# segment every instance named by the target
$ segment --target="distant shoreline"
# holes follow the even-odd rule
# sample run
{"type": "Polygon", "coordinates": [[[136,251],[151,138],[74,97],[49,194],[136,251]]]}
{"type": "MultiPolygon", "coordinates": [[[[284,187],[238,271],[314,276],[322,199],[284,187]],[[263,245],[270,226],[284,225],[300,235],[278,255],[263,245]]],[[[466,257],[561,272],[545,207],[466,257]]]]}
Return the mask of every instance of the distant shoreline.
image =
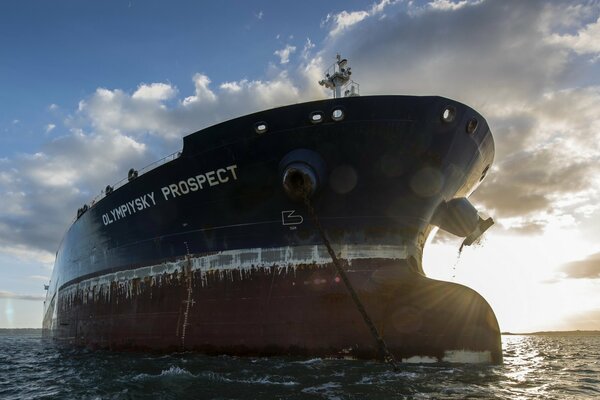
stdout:
{"type": "MultiPolygon", "coordinates": [[[[507,332],[501,332],[501,335],[510,336],[600,336],[600,330],[574,330],[570,331],[547,331],[527,332],[523,333],[507,332]]],[[[26,332],[34,333],[41,332],[43,328],[0,328],[0,333],[28,333],[26,332]]]]}
{"type": "Polygon", "coordinates": [[[512,336],[517,335],[540,336],[600,336],[600,330],[576,330],[572,331],[542,331],[523,333],[501,332],[502,335],[512,336]]]}
{"type": "Polygon", "coordinates": [[[26,332],[30,331],[33,332],[42,331],[42,328],[0,328],[0,332],[26,332]]]}

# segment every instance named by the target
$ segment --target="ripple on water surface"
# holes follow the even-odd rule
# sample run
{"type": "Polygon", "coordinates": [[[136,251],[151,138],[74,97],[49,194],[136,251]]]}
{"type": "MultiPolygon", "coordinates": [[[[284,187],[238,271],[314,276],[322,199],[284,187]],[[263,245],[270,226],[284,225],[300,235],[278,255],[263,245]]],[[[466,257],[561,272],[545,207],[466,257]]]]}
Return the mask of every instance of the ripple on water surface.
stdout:
{"type": "Polygon", "coordinates": [[[191,398],[214,399],[379,399],[383,398],[440,399],[482,398],[491,399],[528,399],[551,398],[593,399],[600,398],[600,336],[503,336],[504,366],[449,365],[401,365],[398,371],[392,371],[385,365],[370,361],[323,359],[210,357],[192,353],[157,355],[141,353],[116,353],[65,348],[50,341],[41,339],[39,331],[0,331],[0,398],[5,399],[170,399],[191,398]]]}

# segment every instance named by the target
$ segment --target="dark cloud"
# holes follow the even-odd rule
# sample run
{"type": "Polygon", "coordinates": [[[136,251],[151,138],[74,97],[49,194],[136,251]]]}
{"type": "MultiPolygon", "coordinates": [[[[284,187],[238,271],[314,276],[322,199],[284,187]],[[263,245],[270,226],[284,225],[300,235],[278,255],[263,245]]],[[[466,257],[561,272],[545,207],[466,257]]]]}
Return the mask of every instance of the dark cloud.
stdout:
{"type": "Polygon", "coordinates": [[[541,212],[552,214],[556,212],[555,202],[568,194],[580,192],[590,187],[592,180],[598,171],[598,165],[592,160],[566,158],[561,155],[561,150],[549,148],[517,151],[499,162],[484,182],[472,196],[473,201],[482,204],[487,208],[496,212],[499,217],[506,217],[529,216],[534,213],[541,212]]]}
{"type": "Polygon", "coordinates": [[[596,253],[591,255],[585,259],[568,263],[561,268],[562,272],[566,273],[568,278],[581,279],[589,279],[600,278],[600,253],[596,253]]]}
{"type": "Polygon", "coordinates": [[[74,220],[77,209],[85,203],[89,203],[107,184],[112,184],[122,178],[132,166],[139,167],[149,163],[152,158],[144,145],[122,136],[103,136],[91,134],[74,133],[48,143],[35,154],[16,156],[11,163],[0,164],[0,173],[4,173],[7,178],[0,186],[0,198],[3,206],[0,210],[0,248],[26,246],[32,249],[42,250],[53,256],[69,224],[74,220]]]}
{"type": "Polygon", "coordinates": [[[343,52],[352,61],[363,88],[368,88],[370,93],[392,93],[441,94],[468,101],[479,108],[488,109],[502,102],[517,100],[521,102],[536,98],[564,76],[570,55],[562,45],[546,40],[554,21],[558,21],[570,4],[565,3],[563,7],[551,6],[545,1],[484,1],[451,11],[441,11],[429,9],[414,13],[404,12],[400,7],[386,10],[387,17],[383,19],[371,18],[355,25],[347,35],[328,43],[326,48],[343,52]]]}
{"type": "Polygon", "coordinates": [[[502,160],[519,149],[524,149],[530,147],[535,141],[535,135],[538,128],[538,121],[535,115],[530,112],[526,112],[519,110],[510,113],[509,115],[497,116],[488,119],[489,125],[493,128],[492,132],[495,139],[495,156],[496,160],[502,160]]]}
{"type": "Polygon", "coordinates": [[[524,235],[529,236],[536,235],[540,235],[544,233],[544,228],[546,224],[542,222],[531,221],[527,221],[522,224],[508,227],[503,227],[506,232],[513,234],[524,235]]]}

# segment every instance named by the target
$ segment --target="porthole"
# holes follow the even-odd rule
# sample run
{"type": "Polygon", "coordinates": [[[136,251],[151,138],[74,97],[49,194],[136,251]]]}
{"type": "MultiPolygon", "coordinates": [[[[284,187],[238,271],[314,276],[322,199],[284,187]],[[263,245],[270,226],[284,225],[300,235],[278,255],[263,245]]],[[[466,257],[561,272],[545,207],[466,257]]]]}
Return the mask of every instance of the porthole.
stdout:
{"type": "Polygon", "coordinates": [[[441,117],[442,121],[446,123],[451,123],[449,122],[455,121],[454,120],[456,116],[456,108],[452,106],[446,106],[443,111],[441,117]]]}
{"type": "Polygon", "coordinates": [[[466,126],[466,130],[468,134],[473,134],[476,132],[478,125],[478,120],[475,118],[471,118],[468,122],[466,126]]]}
{"type": "Polygon", "coordinates": [[[259,122],[255,124],[255,129],[256,133],[261,134],[267,133],[268,127],[266,122],[259,122]]]}
{"type": "Polygon", "coordinates": [[[310,114],[310,120],[314,125],[323,121],[323,113],[319,111],[315,111],[310,114]]]}
{"type": "Polygon", "coordinates": [[[339,108],[337,108],[332,111],[332,115],[331,116],[334,121],[341,121],[344,117],[345,116],[343,110],[339,108]]]}

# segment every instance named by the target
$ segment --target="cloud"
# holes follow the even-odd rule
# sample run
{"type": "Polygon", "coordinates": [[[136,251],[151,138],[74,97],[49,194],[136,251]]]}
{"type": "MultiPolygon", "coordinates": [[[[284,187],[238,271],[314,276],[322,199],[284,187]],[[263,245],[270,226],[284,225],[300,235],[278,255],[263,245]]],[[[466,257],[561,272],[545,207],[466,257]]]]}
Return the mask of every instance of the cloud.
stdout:
{"type": "Polygon", "coordinates": [[[459,9],[469,4],[466,0],[459,1],[443,0],[435,0],[427,4],[431,9],[445,11],[454,11],[459,9]]]}
{"type": "MultiPolygon", "coordinates": [[[[169,99],[176,93],[176,89],[167,84],[156,83],[148,85],[142,83],[132,96],[119,89],[112,90],[104,88],[98,88],[92,96],[80,102],[77,115],[69,120],[69,124],[74,127],[79,127],[81,120],[85,124],[89,124],[91,128],[100,133],[115,134],[124,133],[130,135],[140,135],[151,134],[173,139],[181,135],[181,129],[174,116],[168,112],[164,101],[169,99]]],[[[197,86],[202,83],[195,82],[197,86]]]]}
{"type": "Polygon", "coordinates": [[[600,278],[600,252],[591,255],[586,258],[585,259],[571,262],[565,265],[560,270],[565,273],[568,278],[578,279],[595,278],[600,278]]]}
{"type": "Polygon", "coordinates": [[[311,38],[307,38],[304,46],[302,52],[302,58],[306,61],[309,57],[313,48],[315,48],[316,45],[309,39],[311,38]]]}
{"type": "Polygon", "coordinates": [[[45,128],[46,133],[50,133],[52,131],[56,128],[56,125],[54,124],[47,124],[45,128]]]}
{"type": "Polygon", "coordinates": [[[386,7],[392,4],[396,3],[396,1],[386,0],[382,0],[378,3],[374,3],[369,10],[361,10],[349,12],[345,10],[335,14],[328,14],[322,24],[323,26],[330,24],[329,37],[332,38],[337,38],[351,29],[351,27],[359,23],[369,17],[382,14],[386,7]]]}
{"type": "Polygon", "coordinates": [[[186,106],[193,104],[204,103],[214,103],[216,100],[216,96],[209,87],[211,81],[207,76],[203,74],[198,73],[194,75],[195,95],[187,97],[183,100],[183,105],[186,106]]]}
{"type": "Polygon", "coordinates": [[[380,0],[379,4],[378,2],[373,3],[369,11],[370,16],[371,15],[375,15],[383,13],[386,7],[390,6],[399,2],[399,0],[380,0]]]}
{"type": "Polygon", "coordinates": [[[360,23],[353,24],[352,36],[331,37],[325,48],[339,51],[353,63],[355,74],[360,74],[361,86],[369,88],[369,93],[384,93],[397,94],[399,89],[404,93],[449,95],[465,100],[476,101],[475,105],[502,104],[501,111],[508,107],[516,109],[529,99],[536,98],[554,81],[560,77],[569,60],[566,52],[561,51],[561,46],[549,44],[544,40],[550,21],[559,17],[553,13],[548,18],[547,13],[540,12],[544,7],[543,3],[533,1],[529,2],[511,2],[509,6],[502,2],[471,3],[455,10],[442,12],[429,8],[415,15],[400,11],[398,5],[392,9],[388,7],[390,14],[384,19],[367,18],[360,23]],[[503,103],[509,99],[517,99],[519,103],[503,103]]]}
{"type": "Polygon", "coordinates": [[[20,294],[16,294],[12,292],[4,291],[0,291],[0,299],[11,299],[24,300],[41,301],[45,300],[45,296],[25,295],[20,294]]]}
{"type": "Polygon", "coordinates": [[[136,99],[154,101],[158,101],[167,100],[173,97],[177,93],[177,89],[169,84],[161,83],[153,83],[149,85],[145,84],[141,84],[131,97],[132,99],[136,99]]]}
{"type": "Polygon", "coordinates": [[[528,215],[540,212],[551,214],[560,211],[558,200],[562,197],[585,191],[590,187],[592,177],[599,171],[596,163],[592,160],[572,160],[566,155],[561,154],[561,150],[552,146],[544,149],[534,149],[515,152],[500,161],[498,166],[490,173],[487,181],[476,192],[473,196],[473,201],[481,204],[505,217],[511,217],[528,215]]]}
{"type": "Polygon", "coordinates": [[[595,22],[585,25],[574,34],[564,34],[554,33],[547,39],[551,43],[559,44],[572,50],[579,54],[600,54],[600,28],[600,17],[595,22]]]}
{"type": "Polygon", "coordinates": [[[288,44],[282,49],[278,50],[274,52],[274,55],[277,55],[280,59],[280,64],[285,64],[289,63],[289,59],[290,55],[296,51],[296,47],[288,44]]]}
{"type": "Polygon", "coordinates": [[[600,150],[600,123],[594,116],[600,107],[600,87],[589,87],[551,92],[544,95],[536,102],[518,112],[513,120],[505,119],[495,121],[495,134],[499,149],[495,166],[482,186],[475,193],[473,198],[505,217],[526,216],[534,218],[541,213],[556,214],[572,213],[577,206],[582,206],[597,196],[600,150]]]}
{"type": "Polygon", "coordinates": [[[326,21],[330,20],[333,21],[333,26],[329,33],[332,37],[340,35],[344,31],[369,16],[369,13],[366,11],[357,11],[351,12],[343,11],[339,13],[334,15],[328,15],[326,21]]]}
{"type": "Polygon", "coordinates": [[[70,134],[53,140],[45,144],[37,153],[20,155],[13,158],[10,164],[0,164],[0,201],[3,206],[0,210],[0,249],[5,252],[23,255],[25,246],[32,258],[45,260],[52,259],[62,236],[70,221],[74,219],[77,208],[89,201],[99,193],[100,189],[124,176],[131,166],[148,164],[154,157],[148,154],[147,147],[131,138],[121,135],[87,134],[80,131],[75,131],[70,134]]]}

